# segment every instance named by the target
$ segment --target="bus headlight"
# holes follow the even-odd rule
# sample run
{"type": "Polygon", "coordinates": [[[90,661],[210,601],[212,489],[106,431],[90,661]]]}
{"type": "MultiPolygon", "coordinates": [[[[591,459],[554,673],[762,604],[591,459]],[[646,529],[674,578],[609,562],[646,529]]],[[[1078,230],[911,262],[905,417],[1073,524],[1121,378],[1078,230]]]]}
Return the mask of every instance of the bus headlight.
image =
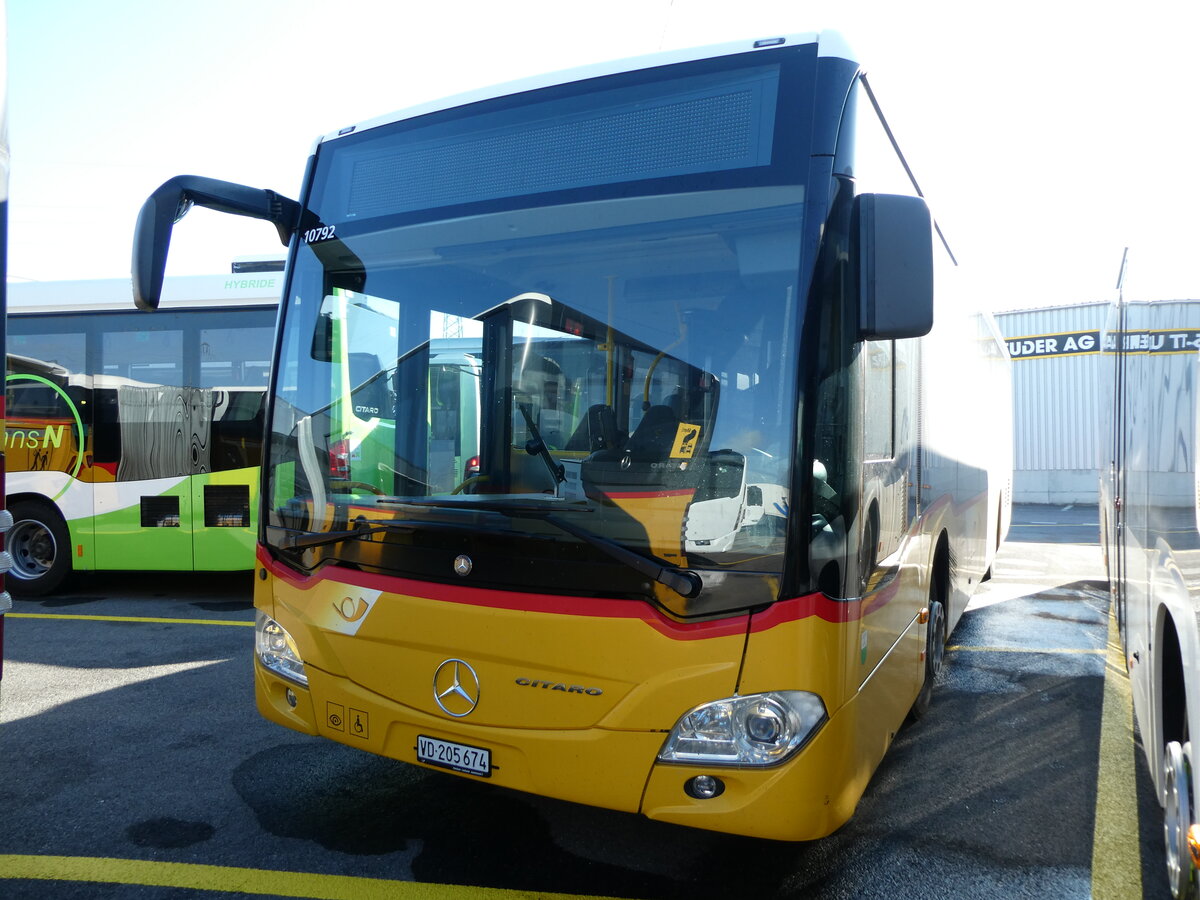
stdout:
{"type": "Polygon", "coordinates": [[[674,727],[658,756],[659,762],[713,765],[744,766],[769,766],[783,762],[805,744],[828,717],[823,702],[816,694],[798,691],[781,691],[725,699],[703,704],[686,713],[674,727]]]}
{"type": "Polygon", "coordinates": [[[308,681],[304,665],[293,639],[283,627],[260,611],[256,611],[256,651],[260,663],[267,669],[307,687],[308,681]]]}

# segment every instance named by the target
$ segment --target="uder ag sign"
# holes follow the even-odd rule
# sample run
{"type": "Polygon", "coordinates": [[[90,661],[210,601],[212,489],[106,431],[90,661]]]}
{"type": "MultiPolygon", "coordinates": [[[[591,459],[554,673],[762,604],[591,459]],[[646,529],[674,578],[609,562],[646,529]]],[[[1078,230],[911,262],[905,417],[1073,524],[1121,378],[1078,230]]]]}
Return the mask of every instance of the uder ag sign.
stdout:
{"type": "Polygon", "coordinates": [[[1014,359],[1046,358],[1089,354],[1099,352],[1115,352],[1119,339],[1126,352],[1142,352],[1156,354],[1189,353],[1200,349],[1200,329],[1176,329],[1172,330],[1113,333],[1102,336],[1099,330],[1016,337],[1006,341],[1010,356],[1014,359]]]}

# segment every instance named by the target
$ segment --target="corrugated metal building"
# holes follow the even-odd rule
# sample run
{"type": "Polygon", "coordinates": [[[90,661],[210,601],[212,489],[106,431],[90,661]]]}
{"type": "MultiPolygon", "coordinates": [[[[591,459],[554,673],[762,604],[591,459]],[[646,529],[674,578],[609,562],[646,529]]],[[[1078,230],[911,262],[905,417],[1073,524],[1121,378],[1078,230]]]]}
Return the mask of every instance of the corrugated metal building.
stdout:
{"type": "Polygon", "coordinates": [[[1096,503],[1098,498],[1098,468],[1102,446],[1098,423],[1099,405],[1106,386],[1100,379],[1107,370],[1100,349],[1100,334],[1109,310],[1108,302],[998,313],[995,317],[1013,358],[1014,470],[1014,501],[1028,503],[1096,503]]]}
{"type": "MultiPolygon", "coordinates": [[[[1100,340],[1111,304],[1102,302],[1000,313],[995,316],[1013,359],[1014,469],[1014,501],[1029,503],[1096,503],[1098,499],[1098,469],[1109,464],[1108,442],[1101,432],[1101,402],[1109,402],[1112,359],[1103,355],[1100,340]]],[[[1170,361],[1195,354],[1200,342],[1200,313],[1196,300],[1156,301],[1153,329],[1129,334],[1137,349],[1157,358],[1162,373],[1173,372],[1179,365],[1170,361]]],[[[1165,484],[1180,473],[1188,473],[1189,461],[1175,455],[1154,463],[1165,484]]],[[[1174,453],[1174,443],[1166,438],[1162,453],[1174,453]]],[[[1165,384],[1169,381],[1163,373],[1158,380],[1165,384]]]]}

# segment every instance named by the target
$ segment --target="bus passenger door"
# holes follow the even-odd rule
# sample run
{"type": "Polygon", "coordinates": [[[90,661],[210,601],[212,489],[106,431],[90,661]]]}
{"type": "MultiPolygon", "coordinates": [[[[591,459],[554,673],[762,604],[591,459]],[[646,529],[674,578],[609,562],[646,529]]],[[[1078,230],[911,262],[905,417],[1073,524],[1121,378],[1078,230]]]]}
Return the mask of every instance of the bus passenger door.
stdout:
{"type": "Polygon", "coordinates": [[[913,470],[916,454],[916,341],[872,341],[864,344],[867,370],[864,381],[864,478],[862,548],[860,569],[864,592],[900,563],[896,558],[916,511],[913,493],[916,481],[913,470]]]}
{"type": "Polygon", "coordinates": [[[257,507],[267,386],[274,333],[271,310],[240,311],[235,319],[197,317],[188,333],[187,349],[194,359],[188,359],[188,384],[195,385],[191,424],[198,450],[189,455],[194,569],[204,571],[233,571],[252,567],[257,533],[257,507]]]}
{"type": "Polygon", "coordinates": [[[1119,628],[1122,647],[1128,647],[1125,578],[1125,459],[1125,428],[1126,356],[1123,345],[1125,308],[1121,296],[1109,311],[1108,333],[1117,337],[1109,355],[1113,368],[1112,398],[1108,409],[1112,420],[1108,436],[1111,442],[1109,505],[1105,512],[1112,517],[1109,526],[1109,544],[1104,548],[1109,557],[1109,569],[1111,601],[1119,628]]]}
{"type": "Polygon", "coordinates": [[[198,434],[207,435],[209,467],[190,476],[190,499],[193,516],[192,535],[194,568],[199,571],[228,571],[248,568],[252,565],[257,529],[257,503],[261,457],[262,433],[265,410],[265,388],[253,387],[209,389],[201,390],[194,421],[198,434]]]}
{"type": "MultiPolygon", "coordinates": [[[[1169,435],[1163,401],[1165,380],[1160,357],[1148,353],[1137,338],[1155,331],[1160,322],[1149,303],[1122,303],[1116,357],[1118,383],[1116,405],[1116,445],[1117,483],[1116,554],[1118,589],[1115,599],[1135,710],[1142,733],[1157,743],[1154,696],[1157,690],[1158,664],[1152,657],[1156,620],[1153,590],[1160,549],[1158,535],[1161,524],[1157,520],[1161,472],[1170,467],[1162,462],[1175,451],[1171,441],[1160,440],[1159,435],[1169,435]],[[1163,444],[1171,448],[1164,453],[1163,444]]],[[[1157,763],[1160,750],[1148,745],[1152,768],[1157,763]]]]}
{"type": "Polygon", "coordinates": [[[187,388],[126,384],[95,389],[94,431],[96,464],[111,470],[115,480],[95,484],[95,564],[97,569],[192,570],[192,490],[185,469],[188,458],[198,450],[191,424],[193,413],[187,388]]]}
{"type": "Polygon", "coordinates": [[[187,477],[206,450],[193,428],[195,390],[184,387],[184,331],[176,317],[131,319],[130,328],[115,319],[99,330],[97,345],[90,352],[94,375],[94,463],[108,470],[113,480],[95,484],[95,564],[98,569],[188,570],[192,568],[191,495],[187,477]]]}
{"type": "MultiPolygon", "coordinates": [[[[877,604],[871,598],[884,592],[896,590],[916,503],[910,502],[916,479],[912,470],[916,456],[916,340],[887,341],[866,341],[862,346],[862,405],[863,479],[860,515],[858,564],[860,593],[864,600],[863,634],[861,638],[861,655],[872,669],[909,627],[925,598],[914,591],[917,582],[902,588],[908,592],[877,604]]],[[[911,640],[919,641],[921,636],[912,630],[911,640]]],[[[919,658],[915,644],[912,658],[919,658]]],[[[915,666],[912,677],[919,677],[915,666]]]]}

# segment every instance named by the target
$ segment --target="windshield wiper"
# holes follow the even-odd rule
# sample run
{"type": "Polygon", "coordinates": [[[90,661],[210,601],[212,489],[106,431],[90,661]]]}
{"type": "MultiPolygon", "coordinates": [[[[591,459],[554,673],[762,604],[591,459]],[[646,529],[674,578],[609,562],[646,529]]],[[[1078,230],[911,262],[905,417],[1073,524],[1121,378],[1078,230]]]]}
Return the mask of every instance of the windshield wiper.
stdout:
{"type": "Polygon", "coordinates": [[[525,450],[530,455],[539,455],[545,463],[556,485],[565,481],[565,467],[553,458],[536,424],[530,408],[530,404],[524,403],[518,403],[517,405],[532,435],[532,439],[526,443],[525,450]]]}
{"type": "MultiPolygon", "coordinates": [[[[573,536],[641,574],[671,589],[686,599],[693,599],[699,596],[703,588],[702,578],[694,571],[679,568],[652,555],[644,555],[560,517],[560,513],[595,512],[590,506],[574,506],[551,510],[534,503],[508,503],[501,501],[454,501],[430,499],[379,498],[376,503],[392,505],[498,514],[513,518],[526,518],[544,521],[563,532],[573,536]]],[[[365,539],[380,533],[411,533],[417,530],[440,526],[433,523],[392,522],[367,525],[366,519],[358,519],[353,530],[334,532],[301,532],[282,529],[285,537],[276,545],[285,550],[302,550],[357,539],[365,539]]]]}
{"type": "Polygon", "coordinates": [[[301,550],[328,545],[354,539],[365,539],[380,533],[410,533],[416,530],[416,526],[404,523],[387,523],[368,526],[365,519],[358,519],[353,530],[332,532],[311,532],[282,529],[283,537],[276,545],[282,550],[301,550]]]}
{"type": "MultiPolygon", "coordinates": [[[[628,549],[623,545],[559,518],[553,514],[545,514],[538,517],[563,531],[576,537],[627,566],[676,592],[686,599],[693,599],[699,596],[703,588],[703,582],[699,574],[694,571],[682,569],[651,555],[643,555],[628,549]]],[[[514,513],[513,515],[534,517],[526,513],[514,513]]]]}
{"type": "MultiPolygon", "coordinates": [[[[309,532],[269,526],[269,530],[282,532],[282,536],[274,545],[284,550],[302,550],[334,544],[349,540],[367,539],[380,533],[412,533],[420,529],[445,528],[445,523],[399,521],[375,522],[359,517],[351,530],[325,532],[309,532]]],[[[514,513],[544,513],[543,507],[532,504],[470,501],[464,502],[394,498],[377,498],[377,504],[471,511],[514,513]]],[[[589,507],[575,507],[569,511],[578,512],[593,512],[589,507]]]]}
{"type": "Polygon", "coordinates": [[[446,501],[435,499],[405,500],[397,498],[377,501],[390,504],[489,512],[516,518],[527,518],[541,520],[577,538],[641,574],[667,587],[687,599],[693,599],[699,596],[703,588],[702,577],[694,571],[679,568],[652,555],[644,555],[560,517],[560,513],[594,512],[590,506],[572,506],[550,509],[543,505],[530,503],[507,503],[500,501],[446,501]]]}

